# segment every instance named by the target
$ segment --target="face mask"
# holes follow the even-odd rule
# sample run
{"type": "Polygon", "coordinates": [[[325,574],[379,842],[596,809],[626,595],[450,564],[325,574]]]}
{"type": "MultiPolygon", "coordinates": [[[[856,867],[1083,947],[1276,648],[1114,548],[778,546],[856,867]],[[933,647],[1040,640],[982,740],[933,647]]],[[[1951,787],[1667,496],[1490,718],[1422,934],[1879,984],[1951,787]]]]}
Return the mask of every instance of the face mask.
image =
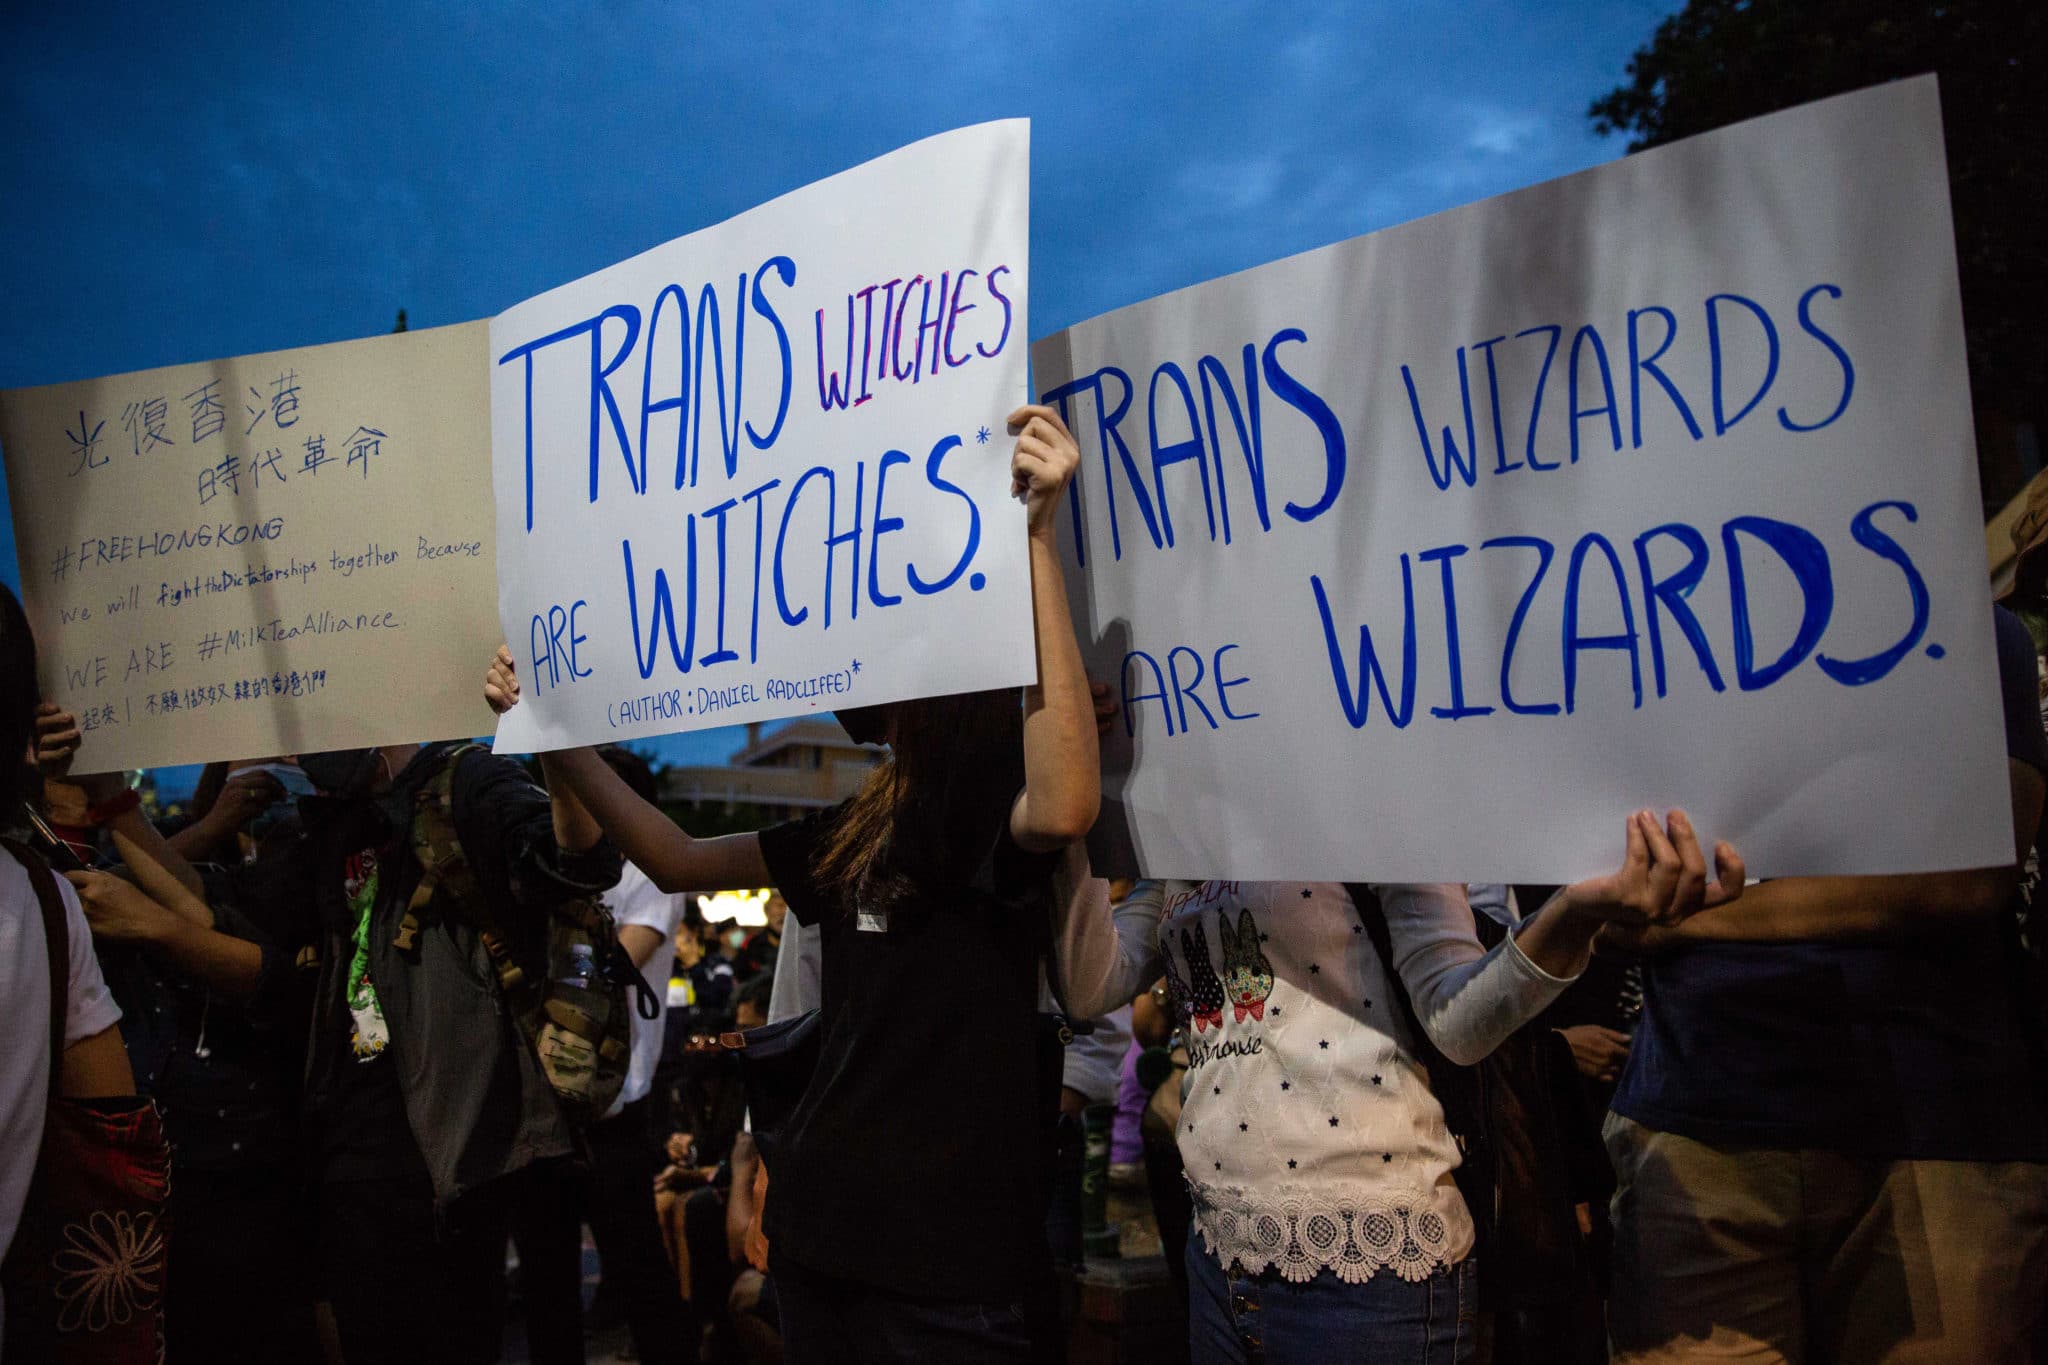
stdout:
{"type": "Polygon", "coordinates": [[[727,933],[726,938],[727,945],[735,950],[744,946],[747,936],[743,929],[735,929],[727,933]]]}
{"type": "Polygon", "coordinates": [[[380,751],[374,748],[334,750],[300,755],[299,768],[321,794],[341,798],[357,798],[368,794],[376,776],[380,761],[380,751]]]}
{"type": "Polygon", "coordinates": [[[288,799],[316,794],[315,784],[300,765],[280,762],[256,765],[237,771],[249,771],[265,773],[272,777],[283,787],[288,799]]]}

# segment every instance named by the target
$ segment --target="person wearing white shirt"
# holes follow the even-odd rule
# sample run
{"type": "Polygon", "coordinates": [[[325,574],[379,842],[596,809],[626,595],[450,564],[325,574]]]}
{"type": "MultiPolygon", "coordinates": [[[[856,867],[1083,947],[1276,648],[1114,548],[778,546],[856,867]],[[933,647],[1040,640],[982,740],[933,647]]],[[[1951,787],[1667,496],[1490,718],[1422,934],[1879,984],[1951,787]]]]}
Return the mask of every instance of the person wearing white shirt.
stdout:
{"type": "MultiPolygon", "coordinates": [[[[134,1082],[118,1026],[121,1014],[105,985],[75,889],[61,878],[54,879],[66,922],[68,996],[64,1002],[63,1053],[51,1057],[52,974],[42,910],[27,869],[10,854],[0,852],[0,997],[9,1009],[10,1029],[0,1048],[0,1261],[13,1244],[41,1151],[54,1067],[57,1093],[69,1100],[134,1095],[134,1082]]],[[[35,644],[22,608],[11,591],[0,585],[0,751],[10,756],[0,766],[0,827],[15,827],[37,780],[28,760],[35,747],[38,696],[35,644]]],[[[0,1342],[5,1338],[5,1297],[0,1295],[0,1342]]]]}
{"type": "Polygon", "coordinates": [[[1698,843],[1681,813],[1665,824],[1644,811],[1628,818],[1626,863],[1618,873],[1567,887],[1489,952],[1479,943],[1464,886],[1374,884],[1392,948],[1388,963],[1344,884],[1144,881],[1112,911],[1102,882],[1076,880],[1063,900],[1058,950],[1070,1006],[1085,1014],[1126,1000],[1164,972],[1189,1054],[1179,1138],[1200,1236],[1188,1239],[1191,1357],[1201,1362],[1397,1359],[1447,1365],[1471,1358],[1477,1298],[1473,1221],[1451,1174],[1461,1159],[1395,993],[1397,975],[1429,1040],[1453,1062],[1470,1066],[1543,1009],[1583,969],[1594,933],[1605,920],[1669,922],[1740,891],[1739,865],[1725,844],[1716,853],[1729,893],[1709,881],[1698,843]]]}
{"type": "MultiPolygon", "coordinates": [[[[691,897],[661,892],[640,868],[627,861],[618,884],[603,897],[614,918],[620,944],[642,974],[660,1007],[652,1020],[633,1010],[629,1067],[619,1100],[590,1133],[590,1158],[583,1209],[598,1250],[607,1294],[619,1296],[641,1361],[650,1363],[694,1361],[699,1332],[693,1311],[682,1299],[663,1241],[654,1201],[654,1181],[664,1163],[657,1144],[666,1134],[666,1123],[655,1125],[652,1112],[665,1109],[651,1090],[662,1047],[675,933],[691,897]]],[[[627,750],[608,747],[601,755],[630,784],[652,801],[656,784],[645,762],[627,750]]]]}

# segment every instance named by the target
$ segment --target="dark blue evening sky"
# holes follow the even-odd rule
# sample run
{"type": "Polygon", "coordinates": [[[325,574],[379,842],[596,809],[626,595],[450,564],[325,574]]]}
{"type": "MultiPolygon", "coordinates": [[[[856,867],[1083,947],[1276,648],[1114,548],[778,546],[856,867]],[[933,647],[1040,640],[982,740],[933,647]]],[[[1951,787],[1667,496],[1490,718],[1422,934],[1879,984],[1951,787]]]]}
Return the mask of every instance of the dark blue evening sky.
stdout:
{"type": "MultiPolygon", "coordinates": [[[[1674,0],[1354,5],[1031,3],[803,5],[446,3],[0,5],[0,388],[374,335],[403,307],[419,328],[473,319],[923,136],[991,117],[1033,119],[1031,314],[1034,336],[1163,291],[1589,166],[1622,153],[1590,130],[1587,102],[1613,85],[1674,0]]],[[[717,762],[734,742],[724,732],[659,742],[665,757],[717,762]]],[[[17,584],[11,522],[0,517],[0,575],[17,584]]]]}

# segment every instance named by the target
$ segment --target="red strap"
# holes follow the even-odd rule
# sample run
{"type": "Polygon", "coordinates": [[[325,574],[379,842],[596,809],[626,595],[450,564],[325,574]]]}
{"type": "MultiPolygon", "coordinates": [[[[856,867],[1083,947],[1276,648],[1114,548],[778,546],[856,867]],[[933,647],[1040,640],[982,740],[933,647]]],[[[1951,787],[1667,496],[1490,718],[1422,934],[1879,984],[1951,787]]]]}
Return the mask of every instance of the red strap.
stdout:
{"type": "Polygon", "coordinates": [[[49,966],[50,1016],[49,1093],[53,1103],[59,1096],[69,994],[69,959],[68,924],[64,906],[47,860],[12,838],[0,838],[0,843],[25,869],[39,904],[44,927],[49,966]]]}
{"type": "Polygon", "coordinates": [[[138,808],[141,803],[140,791],[124,787],[119,793],[105,801],[89,807],[87,814],[89,820],[95,825],[103,825],[138,808]]]}

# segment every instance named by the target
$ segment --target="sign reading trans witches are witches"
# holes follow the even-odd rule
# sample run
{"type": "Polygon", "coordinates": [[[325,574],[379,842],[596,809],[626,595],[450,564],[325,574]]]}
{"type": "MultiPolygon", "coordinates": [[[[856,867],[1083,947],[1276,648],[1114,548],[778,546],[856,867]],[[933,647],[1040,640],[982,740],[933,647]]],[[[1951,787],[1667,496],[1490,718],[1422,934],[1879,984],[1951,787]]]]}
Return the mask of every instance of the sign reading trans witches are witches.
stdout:
{"type": "Polygon", "coordinates": [[[1108,810],[1122,845],[1097,860],[1159,875],[1561,881],[1616,865],[1627,811],[1687,807],[1707,835],[1734,839],[1758,874],[1913,872],[2011,861],[2009,802],[1936,84],[1926,77],[1810,105],[1141,303],[1036,344],[1036,387],[1068,415],[1085,457],[1066,526],[1077,616],[1095,673],[1116,683],[1123,713],[1106,748],[1108,810]]]}
{"type": "Polygon", "coordinates": [[[490,322],[492,436],[501,621],[522,673],[524,702],[499,725],[499,748],[538,750],[1027,682],[1035,676],[1023,509],[1009,499],[1007,414],[1026,399],[1028,124],[1009,120],[932,137],[513,307],[490,322]]]}

